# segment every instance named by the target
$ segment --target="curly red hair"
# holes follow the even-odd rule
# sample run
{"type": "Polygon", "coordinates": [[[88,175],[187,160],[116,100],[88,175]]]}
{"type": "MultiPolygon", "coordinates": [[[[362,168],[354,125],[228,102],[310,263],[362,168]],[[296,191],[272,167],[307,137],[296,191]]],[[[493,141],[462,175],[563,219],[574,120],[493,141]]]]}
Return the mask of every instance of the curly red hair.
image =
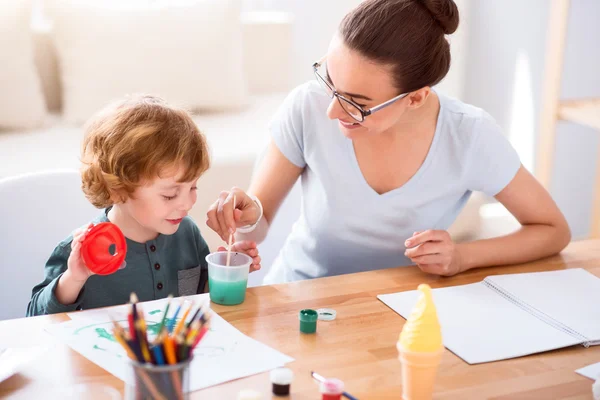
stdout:
{"type": "Polygon", "coordinates": [[[178,179],[182,182],[188,182],[201,176],[209,167],[210,162],[207,142],[187,111],[169,105],[158,97],[146,95],[132,97],[108,106],[93,117],[87,124],[82,149],[82,189],[89,201],[98,208],[104,208],[119,202],[123,202],[132,196],[136,188],[157,177],[163,172],[173,168],[183,167],[184,174],[178,179]]]}

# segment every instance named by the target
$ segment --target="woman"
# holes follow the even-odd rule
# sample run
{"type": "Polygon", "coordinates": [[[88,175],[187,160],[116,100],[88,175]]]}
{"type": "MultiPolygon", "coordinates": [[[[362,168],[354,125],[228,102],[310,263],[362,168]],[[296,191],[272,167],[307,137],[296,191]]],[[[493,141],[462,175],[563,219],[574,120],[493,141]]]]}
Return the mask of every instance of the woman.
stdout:
{"type": "Polygon", "coordinates": [[[450,50],[445,35],[455,32],[459,21],[457,6],[452,0],[366,0],[345,17],[331,42],[327,56],[314,65],[316,80],[292,90],[270,125],[272,139],[249,189],[251,196],[237,188],[222,193],[207,213],[207,224],[225,240],[235,231],[239,239],[263,240],[278,208],[298,178],[302,177],[303,204],[301,215],[264,282],[273,283],[414,264],[427,273],[448,276],[473,268],[525,262],[558,253],[570,242],[570,231],[564,217],[548,193],[521,164],[519,158],[491,116],[482,110],[439,93],[430,88],[443,79],[450,67],[450,50]],[[498,238],[455,244],[446,230],[456,218],[472,192],[477,190],[493,196],[507,208],[522,225],[517,232],[498,238]]]}

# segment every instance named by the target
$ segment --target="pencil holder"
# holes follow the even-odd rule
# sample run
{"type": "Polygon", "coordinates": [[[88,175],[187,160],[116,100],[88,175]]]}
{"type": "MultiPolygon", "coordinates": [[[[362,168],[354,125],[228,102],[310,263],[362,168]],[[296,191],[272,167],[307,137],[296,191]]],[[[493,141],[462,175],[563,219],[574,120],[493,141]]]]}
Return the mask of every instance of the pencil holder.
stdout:
{"type": "Polygon", "coordinates": [[[159,366],[147,363],[143,364],[134,361],[130,361],[131,369],[133,376],[130,380],[134,384],[126,383],[125,388],[125,400],[149,399],[154,400],[189,399],[189,368],[192,357],[184,361],[177,364],[159,366]]]}

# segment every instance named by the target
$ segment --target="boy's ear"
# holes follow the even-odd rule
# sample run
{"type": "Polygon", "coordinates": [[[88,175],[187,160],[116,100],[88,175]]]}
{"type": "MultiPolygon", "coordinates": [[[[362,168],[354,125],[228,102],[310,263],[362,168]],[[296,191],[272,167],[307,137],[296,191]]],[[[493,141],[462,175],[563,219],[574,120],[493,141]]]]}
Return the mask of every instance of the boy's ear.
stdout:
{"type": "Polygon", "coordinates": [[[124,203],[126,202],[129,196],[122,190],[109,190],[110,195],[110,199],[113,204],[117,204],[124,203]]]}

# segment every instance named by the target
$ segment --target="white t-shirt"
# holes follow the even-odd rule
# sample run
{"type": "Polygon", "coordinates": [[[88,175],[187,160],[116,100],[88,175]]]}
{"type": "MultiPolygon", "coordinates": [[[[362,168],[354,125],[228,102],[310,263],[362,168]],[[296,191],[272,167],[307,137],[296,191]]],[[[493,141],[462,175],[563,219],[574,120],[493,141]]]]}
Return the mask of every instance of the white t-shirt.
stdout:
{"type": "Polygon", "coordinates": [[[369,186],[359,168],[352,142],[339,131],[337,120],[330,120],[325,113],[330,101],[317,82],[309,82],[294,89],[286,99],[271,122],[270,131],[275,144],[290,162],[304,169],[301,175],[302,199],[301,214],[265,279],[265,283],[276,283],[408,265],[412,262],[404,255],[405,249],[404,242],[416,231],[431,229],[448,230],[474,190],[493,196],[502,190],[514,177],[521,165],[518,155],[492,117],[483,110],[438,93],[440,108],[435,134],[426,159],[412,178],[400,187],[380,195],[369,186]]]}

